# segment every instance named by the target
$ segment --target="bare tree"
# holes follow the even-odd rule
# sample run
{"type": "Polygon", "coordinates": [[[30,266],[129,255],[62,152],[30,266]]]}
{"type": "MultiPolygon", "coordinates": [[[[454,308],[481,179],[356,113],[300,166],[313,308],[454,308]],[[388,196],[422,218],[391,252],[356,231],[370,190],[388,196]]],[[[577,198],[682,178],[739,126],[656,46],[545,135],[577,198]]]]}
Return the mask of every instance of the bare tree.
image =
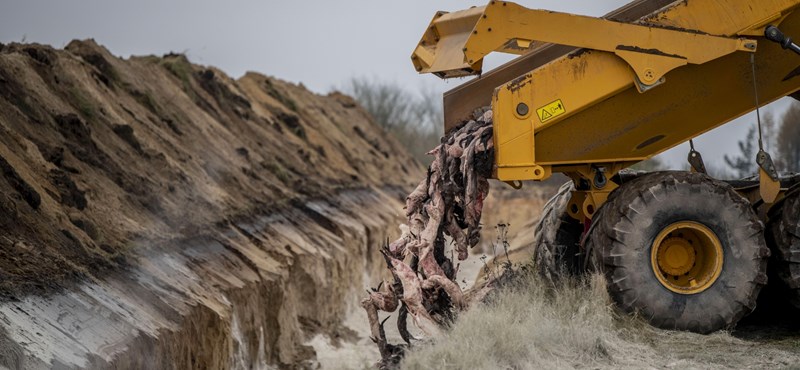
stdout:
{"type": "Polygon", "coordinates": [[[780,126],[779,122],[775,118],[773,112],[769,110],[765,110],[762,114],[762,132],[764,148],[767,152],[773,153],[777,148],[777,143],[779,132],[780,126]]]}
{"type": "Polygon", "coordinates": [[[365,108],[375,120],[379,124],[386,128],[399,127],[407,126],[411,123],[414,112],[412,108],[414,103],[412,97],[401,88],[395,84],[388,83],[364,78],[355,78],[350,80],[350,85],[344,89],[355,98],[361,106],[365,108]]]}
{"type": "Polygon", "coordinates": [[[429,163],[432,159],[425,154],[438,144],[443,131],[442,99],[440,93],[429,87],[423,88],[416,94],[409,91],[397,84],[362,77],[351,79],[349,85],[343,89],[351,95],[371,114],[375,121],[396,137],[409,151],[415,158],[423,164],[429,163]]]}
{"type": "Polygon", "coordinates": [[[800,104],[794,102],[782,116],[781,122],[776,141],[778,154],[778,168],[787,171],[800,172],[800,104]]]}
{"type": "Polygon", "coordinates": [[[736,156],[732,156],[724,155],[724,161],[735,173],[740,178],[748,177],[755,174],[757,167],[755,160],[756,154],[756,127],[751,127],[748,131],[746,138],[738,142],[740,154],[736,156]]]}

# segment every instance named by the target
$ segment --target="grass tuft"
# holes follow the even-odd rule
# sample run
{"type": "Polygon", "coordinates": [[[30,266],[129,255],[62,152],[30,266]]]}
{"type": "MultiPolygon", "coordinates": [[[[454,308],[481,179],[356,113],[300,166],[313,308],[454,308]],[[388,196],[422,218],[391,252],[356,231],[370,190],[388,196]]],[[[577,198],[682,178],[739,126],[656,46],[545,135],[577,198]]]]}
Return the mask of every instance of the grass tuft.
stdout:
{"type": "Polygon", "coordinates": [[[262,163],[265,169],[271,173],[283,183],[288,183],[292,180],[286,169],[277,161],[272,159],[262,163]]]}
{"type": "Polygon", "coordinates": [[[278,90],[270,79],[264,79],[264,87],[268,95],[275,99],[291,111],[296,112],[298,111],[298,107],[296,102],[287,96],[283,94],[278,90]]]}
{"type": "Polygon", "coordinates": [[[182,81],[185,86],[189,86],[191,77],[193,72],[193,68],[191,64],[185,56],[181,54],[168,54],[161,61],[161,65],[177,78],[182,81]]]}
{"type": "Polygon", "coordinates": [[[615,333],[615,315],[606,292],[604,280],[598,275],[582,281],[566,281],[551,289],[545,289],[543,283],[531,273],[522,274],[516,285],[506,288],[493,297],[490,303],[479,305],[460,316],[457,322],[445,336],[437,339],[433,345],[419,347],[408,355],[402,365],[407,369],[435,368],[468,368],[479,369],[502,368],[544,368],[586,366],[613,361],[614,348],[618,339],[615,333]]]}
{"type": "Polygon", "coordinates": [[[171,74],[181,81],[182,90],[194,101],[197,101],[199,98],[192,88],[192,81],[194,73],[194,68],[187,58],[184,54],[176,54],[172,53],[164,56],[159,63],[163,67],[171,74]]]}
{"type": "Polygon", "coordinates": [[[90,121],[94,118],[96,114],[95,110],[96,110],[95,106],[91,100],[82,92],[76,87],[72,87],[69,91],[69,97],[72,102],[74,107],[78,110],[85,120],[90,121]]]}
{"type": "Polygon", "coordinates": [[[136,91],[132,91],[131,94],[139,103],[153,113],[159,115],[160,110],[157,104],[155,99],[151,93],[147,91],[143,92],[136,91]]]}
{"type": "Polygon", "coordinates": [[[612,304],[605,287],[605,279],[600,275],[592,275],[584,279],[560,282],[553,286],[528,273],[519,278],[514,286],[499,290],[488,303],[480,304],[461,314],[456,322],[445,334],[428,342],[416,343],[400,366],[405,369],[560,369],[583,368],[617,369],[664,368],[788,368],[800,362],[800,354],[784,342],[776,342],[781,336],[744,340],[724,331],[706,335],[657,329],[650,326],[643,320],[630,315],[618,313],[612,304]]]}

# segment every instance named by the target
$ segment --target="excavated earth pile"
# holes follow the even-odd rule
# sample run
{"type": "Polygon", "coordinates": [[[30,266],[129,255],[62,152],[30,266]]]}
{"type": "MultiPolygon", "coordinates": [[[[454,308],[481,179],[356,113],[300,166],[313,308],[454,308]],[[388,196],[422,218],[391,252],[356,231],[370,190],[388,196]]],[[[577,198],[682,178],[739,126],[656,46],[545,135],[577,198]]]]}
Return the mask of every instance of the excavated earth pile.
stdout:
{"type": "Polygon", "coordinates": [[[251,72],[235,81],[217,70],[191,64],[182,56],[117,58],[92,41],[73,41],[63,51],[35,44],[0,45],[0,271],[0,365],[11,368],[245,368],[309,364],[315,353],[303,343],[316,333],[326,333],[338,341],[354,334],[340,324],[357,293],[351,288],[366,286],[386,265],[377,248],[393,235],[386,234],[402,219],[404,195],[416,184],[404,182],[424,176],[403,149],[378,128],[350,97],[335,93],[323,97],[294,85],[251,72]]]}

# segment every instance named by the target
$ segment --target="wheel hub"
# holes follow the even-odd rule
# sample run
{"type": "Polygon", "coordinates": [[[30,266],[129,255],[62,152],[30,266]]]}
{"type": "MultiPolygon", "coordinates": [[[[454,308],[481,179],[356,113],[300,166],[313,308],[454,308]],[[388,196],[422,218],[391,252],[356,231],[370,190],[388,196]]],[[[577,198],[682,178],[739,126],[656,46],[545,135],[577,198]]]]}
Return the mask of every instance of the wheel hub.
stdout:
{"type": "Polygon", "coordinates": [[[702,292],[713,284],[721,273],[723,261],[723,253],[722,246],[715,233],[703,224],[692,221],[681,221],[664,228],[654,240],[651,250],[651,263],[654,273],[663,286],[672,291],[683,294],[696,294],[702,292]]]}
{"type": "Polygon", "coordinates": [[[662,242],[662,246],[658,251],[658,262],[660,269],[672,276],[679,276],[684,275],[689,272],[695,263],[696,259],[696,251],[692,245],[688,243],[686,239],[679,237],[671,237],[666,239],[662,242]]]}

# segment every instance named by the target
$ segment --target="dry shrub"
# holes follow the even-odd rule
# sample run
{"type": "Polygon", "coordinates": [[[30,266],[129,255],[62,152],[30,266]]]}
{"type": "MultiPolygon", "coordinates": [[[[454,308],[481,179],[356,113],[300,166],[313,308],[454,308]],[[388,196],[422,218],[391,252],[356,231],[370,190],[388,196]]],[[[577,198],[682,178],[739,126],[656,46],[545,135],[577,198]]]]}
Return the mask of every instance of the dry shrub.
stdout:
{"type": "Polygon", "coordinates": [[[433,158],[425,154],[440,143],[440,139],[443,133],[443,119],[442,96],[440,91],[430,86],[417,90],[410,90],[397,83],[386,81],[379,78],[356,77],[351,79],[342,90],[353,97],[370,115],[374,121],[394,136],[420,164],[427,165],[433,158]]]}
{"type": "Polygon", "coordinates": [[[402,364],[403,369],[505,369],[624,368],[779,368],[796,365],[799,358],[795,346],[774,345],[773,342],[749,341],[739,339],[726,332],[703,335],[685,332],[659,330],[649,326],[641,319],[615,311],[606,291],[604,278],[599,275],[591,275],[585,279],[561,282],[554,286],[546,284],[531,274],[524,274],[514,286],[501,289],[492,298],[490,302],[473,307],[462,315],[447,333],[429,343],[418,343],[406,356],[402,364]]]}
{"type": "Polygon", "coordinates": [[[548,368],[587,365],[597,362],[608,363],[613,350],[609,348],[616,340],[614,330],[614,317],[602,277],[594,276],[585,281],[566,281],[551,289],[545,289],[543,284],[532,274],[523,274],[520,281],[493,296],[489,303],[478,306],[463,314],[449,332],[430,346],[420,346],[408,355],[403,364],[403,368],[472,368],[476,369],[513,368],[548,368]]]}

